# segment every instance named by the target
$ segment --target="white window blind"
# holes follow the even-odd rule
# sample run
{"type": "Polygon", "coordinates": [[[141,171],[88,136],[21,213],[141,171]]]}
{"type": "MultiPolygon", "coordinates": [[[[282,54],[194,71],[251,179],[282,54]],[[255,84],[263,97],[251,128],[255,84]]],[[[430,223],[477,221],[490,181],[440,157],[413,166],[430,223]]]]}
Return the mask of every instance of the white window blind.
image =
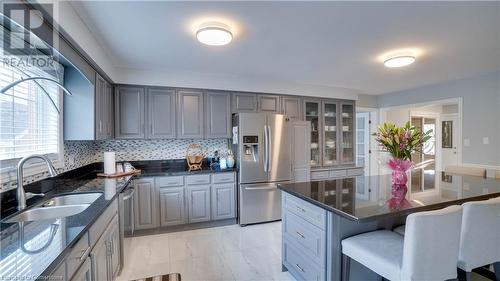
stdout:
{"type": "MultiPolygon", "coordinates": [[[[9,90],[4,94],[0,94],[0,161],[16,159],[32,154],[55,154],[59,153],[59,143],[60,131],[59,120],[60,116],[51,103],[44,90],[49,94],[59,108],[61,103],[60,96],[61,98],[60,90],[56,84],[45,80],[33,80],[18,84],[9,90]]],[[[30,66],[20,70],[6,64],[1,63],[0,66],[0,86],[2,88],[10,83],[26,77],[39,76],[47,77],[58,80],[60,78],[51,76],[46,71],[30,66]]]]}

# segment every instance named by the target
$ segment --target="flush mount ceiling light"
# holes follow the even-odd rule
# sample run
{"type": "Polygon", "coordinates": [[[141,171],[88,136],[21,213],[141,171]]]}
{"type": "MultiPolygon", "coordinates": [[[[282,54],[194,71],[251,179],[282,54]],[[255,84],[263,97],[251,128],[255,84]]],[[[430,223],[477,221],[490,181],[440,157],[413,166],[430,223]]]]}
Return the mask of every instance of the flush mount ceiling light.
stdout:
{"type": "Polygon", "coordinates": [[[396,56],[389,58],[384,61],[384,66],[391,68],[395,68],[402,67],[409,65],[415,62],[416,59],[415,56],[407,55],[399,55],[401,56],[396,56]]]}
{"type": "Polygon", "coordinates": [[[204,44],[214,46],[220,46],[225,45],[231,42],[233,38],[233,36],[228,26],[224,24],[218,23],[208,23],[201,26],[196,33],[197,40],[204,44]]]}

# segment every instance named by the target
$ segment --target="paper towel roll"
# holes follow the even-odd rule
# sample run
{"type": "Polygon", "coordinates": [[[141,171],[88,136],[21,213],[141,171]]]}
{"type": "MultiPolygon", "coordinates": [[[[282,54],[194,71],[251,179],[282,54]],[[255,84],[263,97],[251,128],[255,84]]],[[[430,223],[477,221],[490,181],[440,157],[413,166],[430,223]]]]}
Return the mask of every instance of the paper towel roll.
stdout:
{"type": "Polygon", "coordinates": [[[115,152],[104,152],[104,174],[110,175],[111,174],[115,174],[116,172],[116,171],[115,152]]]}
{"type": "Polygon", "coordinates": [[[116,193],[116,179],[112,178],[106,178],[105,180],[104,178],[105,184],[104,192],[105,198],[107,200],[111,200],[116,193]]]}

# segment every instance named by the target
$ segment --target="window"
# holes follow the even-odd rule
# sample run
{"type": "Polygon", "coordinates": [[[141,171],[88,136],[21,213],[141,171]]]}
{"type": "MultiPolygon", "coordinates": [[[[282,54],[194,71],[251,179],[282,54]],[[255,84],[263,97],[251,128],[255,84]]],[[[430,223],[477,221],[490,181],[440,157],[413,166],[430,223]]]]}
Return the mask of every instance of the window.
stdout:
{"type": "MultiPolygon", "coordinates": [[[[13,169],[20,158],[33,154],[45,154],[56,160],[61,158],[62,150],[62,91],[55,83],[44,80],[31,80],[19,84],[11,88],[5,93],[0,95],[0,163],[2,171],[13,169]],[[47,95],[48,93],[57,106],[61,111],[60,115],[55,108],[47,95]]],[[[11,65],[0,61],[0,89],[19,79],[36,76],[42,76],[62,82],[63,68],[55,62],[53,69],[44,69],[30,65],[11,65]]]]}

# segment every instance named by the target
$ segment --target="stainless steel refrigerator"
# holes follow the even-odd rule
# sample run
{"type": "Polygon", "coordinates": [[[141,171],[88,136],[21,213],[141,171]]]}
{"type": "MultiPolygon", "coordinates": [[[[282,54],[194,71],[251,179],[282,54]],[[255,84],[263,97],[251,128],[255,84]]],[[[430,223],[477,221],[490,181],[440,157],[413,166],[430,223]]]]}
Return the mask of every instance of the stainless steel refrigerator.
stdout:
{"type": "Polygon", "coordinates": [[[239,113],[233,115],[233,149],[235,153],[239,170],[239,221],[240,225],[278,220],[281,219],[281,194],[277,187],[277,183],[291,181],[291,171],[290,142],[288,132],[290,123],[284,115],[259,113],[239,113]]]}

